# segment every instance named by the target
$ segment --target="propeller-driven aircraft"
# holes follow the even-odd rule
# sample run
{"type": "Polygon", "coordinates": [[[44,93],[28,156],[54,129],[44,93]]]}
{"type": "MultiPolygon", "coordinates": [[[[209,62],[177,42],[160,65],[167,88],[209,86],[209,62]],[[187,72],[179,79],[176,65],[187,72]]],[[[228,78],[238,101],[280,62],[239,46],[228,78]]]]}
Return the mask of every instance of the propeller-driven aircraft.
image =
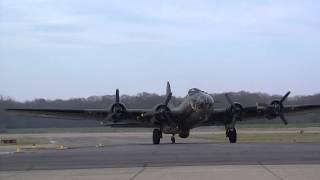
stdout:
{"type": "Polygon", "coordinates": [[[115,103],[111,105],[108,109],[24,109],[7,109],[5,110],[38,117],[51,118],[73,119],[77,120],[94,119],[99,121],[101,125],[115,127],[153,127],[153,144],[159,144],[163,134],[171,134],[171,141],[175,144],[175,135],[177,134],[182,138],[186,138],[190,135],[190,130],[196,127],[203,126],[208,126],[221,125],[225,127],[226,135],[229,139],[230,143],[237,143],[237,132],[235,126],[237,121],[241,121],[256,118],[261,118],[274,119],[278,117],[282,120],[284,124],[288,123],[284,115],[286,113],[297,112],[320,109],[320,105],[306,105],[284,106],[283,104],[291,92],[286,93],[280,100],[275,100],[268,104],[258,104],[255,106],[244,107],[239,103],[233,101],[229,94],[224,94],[229,104],[228,108],[222,109],[214,109],[215,102],[212,96],[205,92],[196,88],[190,89],[187,95],[179,106],[172,108],[168,106],[172,96],[170,85],[168,81],[166,92],[166,98],[164,102],[155,106],[153,109],[128,109],[120,100],[119,89],[116,90],[115,103]]]}

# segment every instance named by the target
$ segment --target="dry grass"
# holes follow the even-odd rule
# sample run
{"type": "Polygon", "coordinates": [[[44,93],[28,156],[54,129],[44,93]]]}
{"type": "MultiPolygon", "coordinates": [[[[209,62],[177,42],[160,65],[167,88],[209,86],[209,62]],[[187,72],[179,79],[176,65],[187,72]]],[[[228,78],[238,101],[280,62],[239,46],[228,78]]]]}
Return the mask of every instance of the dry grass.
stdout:
{"type": "MultiPolygon", "coordinates": [[[[258,142],[267,143],[320,143],[320,133],[302,133],[304,134],[296,133],[273,133],[275,134],[270,133],[262,134],[240,134],[239,132],[238,137],[238,142],[241,143],[260,143],[258,142]]],[[[192,135],[191,137],[195,138],[204,139],[208,139],[212,140],[216,142],[224,142],[228,141],[224,134],[200,134],[198,135],[192,135]]]]}

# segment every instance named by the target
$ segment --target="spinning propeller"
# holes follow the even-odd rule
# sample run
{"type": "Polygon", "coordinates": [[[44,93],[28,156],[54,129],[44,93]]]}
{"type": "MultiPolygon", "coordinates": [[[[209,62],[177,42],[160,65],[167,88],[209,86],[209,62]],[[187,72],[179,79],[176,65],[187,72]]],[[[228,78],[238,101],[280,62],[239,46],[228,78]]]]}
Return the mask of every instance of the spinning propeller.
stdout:
{"type": "Polygon", "coordinates": [[[288,123],[284,115],[284,107],[283,102],[287,99],[291,92],[289,90],[280,100],[276,100],[272,101],[269,105],[267,104],[261,103],[257,104],[259,108],[260,107],[261,107],[266,110],[267,114],[266,117],[269,119],[273,119],[277,117],[281,117],[280,118],[286,126],[288,123]]]}

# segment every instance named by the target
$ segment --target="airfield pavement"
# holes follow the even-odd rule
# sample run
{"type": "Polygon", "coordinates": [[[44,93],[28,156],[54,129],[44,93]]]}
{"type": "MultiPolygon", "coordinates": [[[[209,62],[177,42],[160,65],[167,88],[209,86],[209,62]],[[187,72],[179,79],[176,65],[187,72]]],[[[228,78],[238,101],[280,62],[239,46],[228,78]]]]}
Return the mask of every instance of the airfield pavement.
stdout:
{"type": "MultiPolygon", "coordinates": [[[[212,139],[192,138],[183,139],[177,138],[177,144],[171,144],[169,135],[165,135],[161,145],[151,145],[151,138],[152,134],[147,132],[136,132],[131,133],[58,133],[36,134],[3,134],[2,137],[20,137],[47,138],[52,144],[33,147],[23,146],[20,153],[14,153],[16,146],[0,146],[0,180],[25,179],[47,179],[51,180],[64,179],[125,179],[129,180],[136,179],[237,179],[308,179],[320,179],[320,143],[244,143],[230,144],[226,142],[217,142],[212,139]],[[69,148],[63,150],[56,149],[60,143],[69,148]],[[104,146],[96,147],[99,143],[104,146]]],[[[195,133],[202,135],[201,131],[195,133]]]]}

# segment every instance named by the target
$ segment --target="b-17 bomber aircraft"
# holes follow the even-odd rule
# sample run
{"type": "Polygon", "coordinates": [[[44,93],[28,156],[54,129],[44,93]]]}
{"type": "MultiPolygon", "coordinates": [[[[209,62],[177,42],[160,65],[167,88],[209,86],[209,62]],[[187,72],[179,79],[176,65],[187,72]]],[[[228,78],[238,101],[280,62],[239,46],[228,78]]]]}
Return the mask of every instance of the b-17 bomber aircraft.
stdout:
{"type": "Polygon", "coordinates": [[[274,119],[278,117],[287,125],[287,121],[283,113],[299,112],[303,111],[320,109],[320,105],[306,105],[284,106],[283,103],[291,92],[286,93],[280,100],[275,100],[268,104],[258,104],[255,106],[245,107],[238,103],[233,101],[228,94],[224,94],[230,106],[224,109],[214,109],[215,102],[212,96],[205,92],[196,88],[190,89],[187,95],[179,106],[171,109],[168,105],[172,97],[172,94],[169,82],[167,82],[166,99],[162,104],[157,105],[152,109],[129,109],[120,101],[119,90],[116,90],[115,103],[111,105],[109,109],[84,109],[80,110],[76,109],[7,109],[5,110],[21,113],[24,115],[30,115],[38,117],[51,118],[73,119],[77,120],[94,119],[99,121],[101,125],[115,127],[153,127],[153,144],[159,144],[163,134],[172,134],[171,141],[175,144],[175,135],[177,134],[182,138],[187,138],[192,128],[203,126],[208,126],[221,125],[225,127],[226,135],[229,139],[230,143],[237,143],[237,132],[235,126],[237,121],[241,121],[256,118],[261,118],[274,119]]]}

